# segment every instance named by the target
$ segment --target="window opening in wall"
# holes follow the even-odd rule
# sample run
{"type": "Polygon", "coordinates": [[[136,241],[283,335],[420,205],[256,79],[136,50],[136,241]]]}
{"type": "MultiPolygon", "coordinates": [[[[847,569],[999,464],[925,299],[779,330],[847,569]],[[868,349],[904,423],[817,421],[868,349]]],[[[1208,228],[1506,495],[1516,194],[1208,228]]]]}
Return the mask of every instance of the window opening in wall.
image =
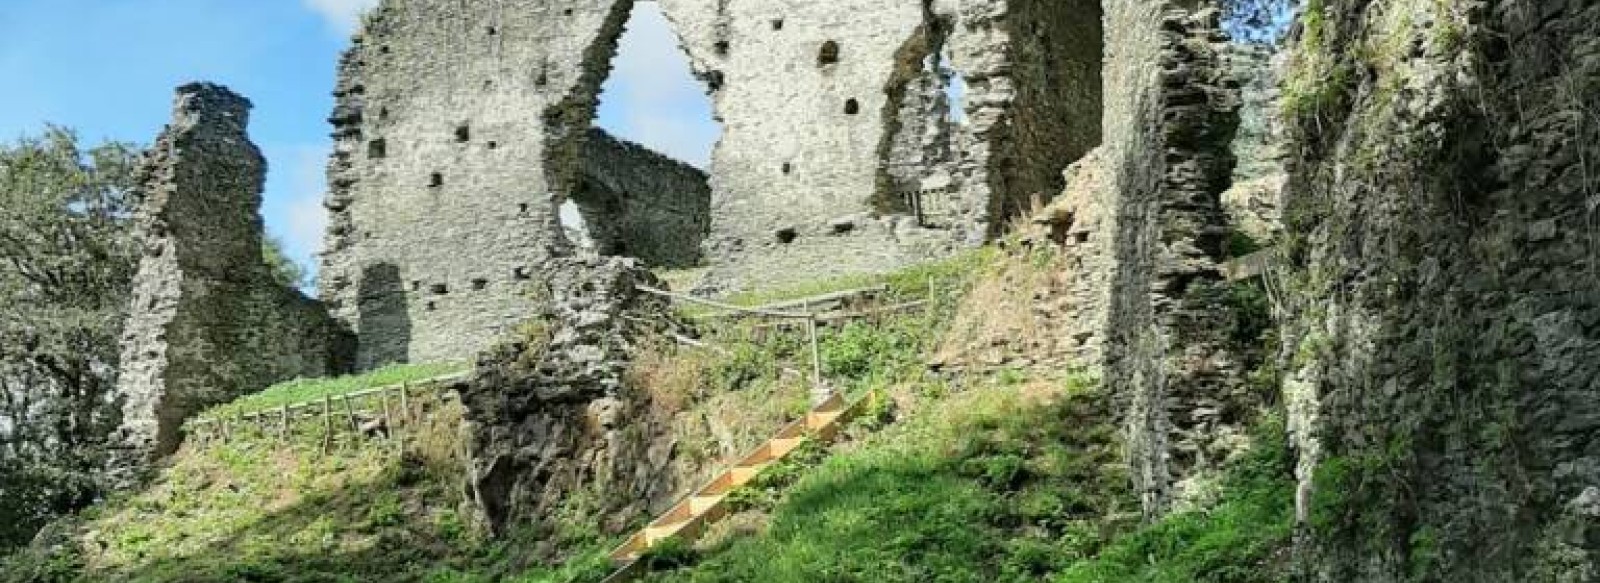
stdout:
{"type": "Polygon", "coordinates": [[[787,163],[787,162],[782,165],[781,170],[783,174],[788,175],[792,173],[793,167],[792,163],[787,163]]]}
{"type": "Polygon", "coordinates": [[[576,202],[569,199],[562,204],[559,209],[559,221],[568,240],[579,250],[585,252],[594,252],[595,244],[591,235],[591,231],[581,210],[576,202]]]}
{"type": "Polygon", "coordinates": [[[956,124],[964,124],[967,118],[965,108],[966,97],[968,88],[964,74],[953,66],[950,54],[946,50],[936,64],[940,76],[944,83],[944,92],[947,110],[946,120],[956,124]]]}
{"type": "Polygon", "coordinates": [[[480,291],[485,290],[488,286],[490,280],[483,278],[477,278],[472,280],[472,286],[475,291],[480,291]]]}
{"type": "Polygon", "coordinates": [[[794,242],[798,237],[797,231],[793,228],[785,228],[776,232],[775,234],[777,241],[783,244],[789,244],[794,242]]]}
{"type": "Polygon", "coordinates": [[[846,101],[844,108],[844,113],[848,115],[857,115],[860,111],[860,104],[858,100],[851,98],[846,101]]]}
{"type": "Polygon", "coordinates": [[[729,41],[724,40],[716,42],[714,46],[716,54],[719,56],[728,56],[731,49],[731,45],[729,41]]]}
{"type": "Polygon", "coordinates": [[[486,148],[490,150],[494,150],[498,148],[498,143],[495,141],[488,141],[486,144],[486,148]]]}
{"type": "Polygon", "coordinates": [[[455,138],[458,143],[465,143],[470,141],[470,127],[467,125],[461,125],[456,128],[455,133],[455,138]]]}
{"type": "Polygon", "coordinates": [[[430,289],[431,293],[438,295],[444,295],[449,293],[448,285],[443,283],[439,283],[437,284],[431,284],[430,289]]]}
{"type": "Polygon", "coordinates": [[[786,22],[782,19],[773,19],[771,22],[772,30],[777,31],[782,31],[786,22]]]}
{"type": "Polygon", "coordinates": [[[374,139],[369,142],[368,158],[373,159],[381,159],[386,157],[386,141],[383,139],[374,139]]]}
{"type": "Polygon", "coordinates": [[[836,64],[840,61],[840,45],[835,41],[830,40],[823,43],[819,52],[818,61],[818,66],[826,66],[836,64]]]}
{"type": "Polygon", "coordinates": [[[430,175],[429,182],[429,186],[433,188],[442,187],[444,183],[443,174],[435,172],[430,175]]]}

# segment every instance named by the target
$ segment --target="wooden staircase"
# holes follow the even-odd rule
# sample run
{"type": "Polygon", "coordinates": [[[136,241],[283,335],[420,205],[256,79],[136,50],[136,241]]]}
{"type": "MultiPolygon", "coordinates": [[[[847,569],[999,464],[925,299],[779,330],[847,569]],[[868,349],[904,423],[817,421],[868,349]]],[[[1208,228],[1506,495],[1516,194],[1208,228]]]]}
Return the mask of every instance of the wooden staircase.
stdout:
{"type": "Polygon", "coordinates": [[[848,404],[840,394],[835,394],[803,417],[787,426],[732,466],[686,497],[633,535],[611,553],[611,560],[620,567],[603,583],[619,583],[631,580],[642,572],[645,566],[640,559],[653,547],[665,540],[675,537],[690,544],[705,534],[707,527],[728,516],[727,499],[734,490],[751,482],[767,468],[780,461],[810,440],[826,442],[836,437],[844,423],[861,411],[872,398],[867,397],[848,404]]]}

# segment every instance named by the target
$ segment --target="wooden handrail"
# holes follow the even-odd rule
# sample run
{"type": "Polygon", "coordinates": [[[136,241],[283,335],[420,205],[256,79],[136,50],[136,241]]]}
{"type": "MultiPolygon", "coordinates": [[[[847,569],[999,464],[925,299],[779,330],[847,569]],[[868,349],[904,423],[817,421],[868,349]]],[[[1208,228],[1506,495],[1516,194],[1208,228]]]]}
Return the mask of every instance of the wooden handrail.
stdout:
{"type": "MultiPolygon", "coordinates": [[[[465,380],[471,376],[470,370],[421,380],[392,384],[333,396],[341,398],[355,399],[396,389],[402,386],[413,387],[440,387],[455,381],[465,380]]],[[[234,419],[246,419],[261,416],[268,413],[293,412],[322,405],[324,400],[320,399],[300,402],[285,406],[279,405],[229,416],[234,419]]],[[[201,418],[189,422],[189,426],[196,427],[218,422],[218,418],[201,418]]]]}

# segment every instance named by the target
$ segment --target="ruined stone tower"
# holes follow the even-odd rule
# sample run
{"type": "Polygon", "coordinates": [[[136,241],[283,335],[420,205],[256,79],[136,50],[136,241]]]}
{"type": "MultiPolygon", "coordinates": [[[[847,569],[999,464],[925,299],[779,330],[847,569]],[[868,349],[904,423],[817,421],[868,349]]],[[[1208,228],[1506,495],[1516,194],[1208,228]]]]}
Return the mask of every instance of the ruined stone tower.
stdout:
{"type": "Polygon", "coordinates": [[[969,2],[905,0],[847,0],[832,2],[719,2],[662,0],[663,9],[677,27],[698,74],[708,82],[725,132],[713,156],[712,179],[714,202],[709,258],[714,270],[709,287],[726,290],[801,281],[839,274],[885,271],[983,243],[1033,198],[1048,199],[1061,190],[1060,170],[1100,143],[1102,14],[1099,1],[992,0],[969,2]],[[951,84],[965,85],[965,101],[951,100],[951,84]]]}
{"type": "Polygon", "coordinates": [[[331,375],[348,370],[350,341],[318,303],[274,281],[262,255],[262,220],[259,214],[266,161],[246,134],[250,102],[217,84],[189,84],[177,89],[173,120],[145,156],[137,177],[141,203],[135,222],[143,252],[134,281],[130,313],[124,330],[118,393],[123,400],[123,425],[118,434],[123,466],[133,468],[149,458],[170,453],[179,444],[179,428],[187,416],[285,379],[331,375]]]}
{"type": "Polygon", "coordinates": [[[341,65],[328,205],[332,214],[320,292],[337,317],[359,333],[361,368],[392,362],[466,358],[528,314],[544,260],[575,252],[559,223],[559,207],[576,201],[591,231],[605,236],[596,250],[671,265],[700,261],[714,267],[702,290],[724,291],[896,268],[982,243],[1032,198],[1047,199],[1061,190],[1060,170],[1100,140],[1102,11],[1096,1],[988,0],[961,4],[918,0],[819,2],[662,0],[725,131],[711,167],[709,192],[680,166],[661,180],[596,182],[593,177],[661,175],[662,158],[637,148],[605,148],[603,134],[590,132],[599,92],[634,1],[516,0],[470,6],[441,0],[386,0],[372,13],[341,65]],[[952,121],[952,85],[965,85],[964,124],[952,121]],[[595,196],[624,182],[633,193],[595,196]]]}

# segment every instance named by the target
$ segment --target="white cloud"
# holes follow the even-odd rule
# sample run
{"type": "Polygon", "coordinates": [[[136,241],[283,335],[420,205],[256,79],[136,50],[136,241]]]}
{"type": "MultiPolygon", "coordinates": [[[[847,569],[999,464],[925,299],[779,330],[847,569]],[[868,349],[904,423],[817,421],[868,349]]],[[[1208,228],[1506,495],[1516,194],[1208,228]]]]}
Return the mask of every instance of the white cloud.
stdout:
{"type": "Polygon", "coordinates": [[[330,26],[342,33],[349,34],[356,31],[360,23],[360,18],[363,13],[377,5],[379,0],[302,0],[306,7],[316,12],[328,21],[330,26]]]}
{"type": "Polygon", "coordinates": [[[636,4],[626,32],[621,39],[612,75],[605,84],[598,123],[615,135],[639,143],[664,154],[703,168],[707,166],[720,129],[711,118],[712,113],[704,84],[692,75],[688,58],[679,47],[679,39],[656,3],[636,4]]]}

